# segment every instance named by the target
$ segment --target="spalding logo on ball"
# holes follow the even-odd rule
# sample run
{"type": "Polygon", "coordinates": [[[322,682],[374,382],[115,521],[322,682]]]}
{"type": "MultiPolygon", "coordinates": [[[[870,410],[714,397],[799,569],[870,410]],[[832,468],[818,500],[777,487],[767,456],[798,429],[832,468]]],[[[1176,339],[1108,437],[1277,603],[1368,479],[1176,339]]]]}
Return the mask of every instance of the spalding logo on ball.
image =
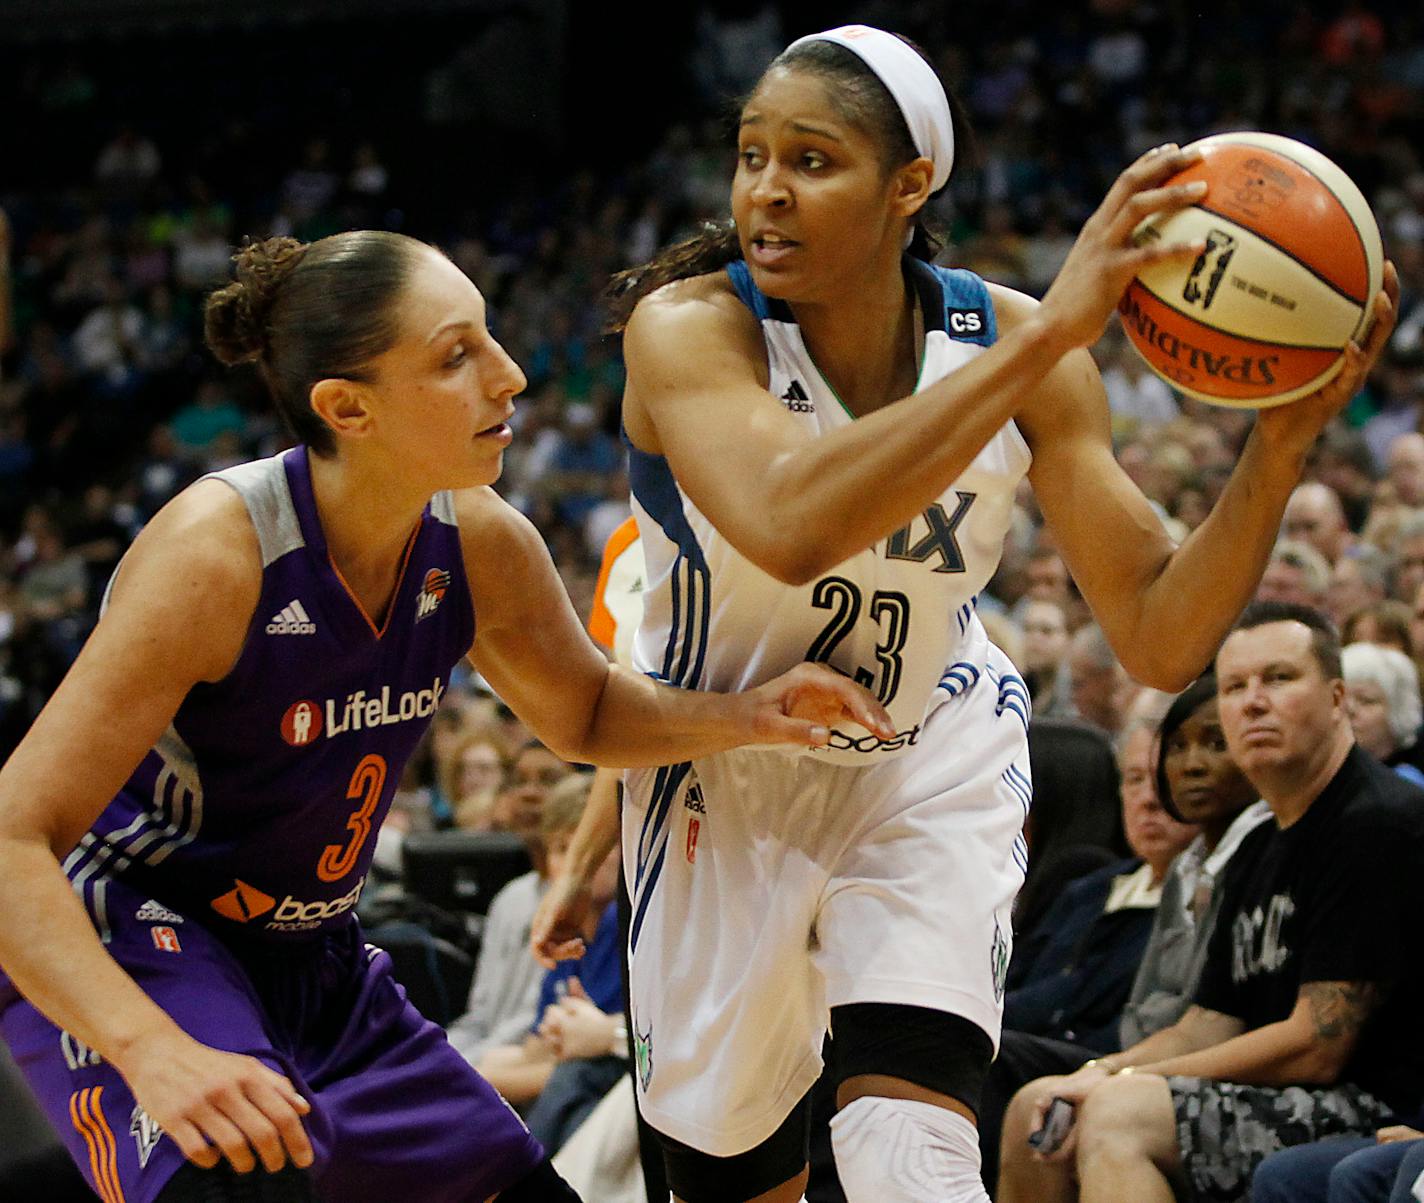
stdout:
{"type": "Polygon", "coordinates": [[[1193,261],[1150,265],[1141,271],[1125,293],[1118,309],[1129,339],[1154,371],[1191,397],[1226,406],[1263,408],[1286,403],[1319,389],[1341,369],[1343,349],[1352,338],[1362,342],[1383,274],[1383,251],[1377,225],[1361,192],[1342,170],[1316,150],[1283,136],[1255,132],[1218,134],[1195,143],[1204,157],[1167,183],[1208,182],[1208,191],[1195,205],[1175,213],[1147,218],[1134,233],[1134,240],[1203,241],[1206,249],[1193,261]]]}

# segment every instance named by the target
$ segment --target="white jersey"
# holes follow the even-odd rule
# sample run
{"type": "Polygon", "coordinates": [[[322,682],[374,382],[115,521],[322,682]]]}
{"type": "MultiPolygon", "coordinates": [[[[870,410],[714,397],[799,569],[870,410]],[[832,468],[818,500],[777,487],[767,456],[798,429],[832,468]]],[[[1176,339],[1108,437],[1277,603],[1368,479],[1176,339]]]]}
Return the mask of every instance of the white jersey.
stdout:
{"type": "MultiPolygon", "coordinates": [[[[828,749],[805,753],[833,763],[864,765],[895,755],[916,743],[929,712],[976,683],[986,668],[989,642],[975,612],[975,600],[997,569],[1017,490],[1032,456],[1012,420],[999,430],[939,500],[907,525],[803,587],[781,583],[737,552],[687,497],[664,458],[631,449],[630,484],[647,567],[644,613],[634,641],[634,664],[640,670],[682,687],[730,691],[752,688],[806,660],[825,662],[864,683],[886,704],[898,734],[884,741],[854,726],[834,731],[828,749]]],[[[983,281],[969,271],[945,269],[906,259],[924,317],[925,343],[918,392],[983,352],[997,337],[993,306],[983,281]]],[[[768,354],[771,391],[812,436],[823,434],[854,421],[813,362],[788,305],[763,296],[740,260],[727,269],[738,294],[760,320],[768,354]]],[[[1027,721],[1027,698],[1010,697],[1007,705],[1020,706],[1027,721]]]]}

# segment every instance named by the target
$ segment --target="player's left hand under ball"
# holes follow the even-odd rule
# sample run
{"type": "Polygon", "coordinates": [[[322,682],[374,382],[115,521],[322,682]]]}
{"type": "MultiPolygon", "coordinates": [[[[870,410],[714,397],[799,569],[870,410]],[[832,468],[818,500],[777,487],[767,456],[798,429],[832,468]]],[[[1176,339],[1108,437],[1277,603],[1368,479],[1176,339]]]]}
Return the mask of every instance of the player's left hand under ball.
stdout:
{"type": "Polygon", "coordinates": [[[1319,390],[1295,401],[1260,411],[1256,422],[1261,435],[1287,453],[1303,455],[1325,427],[1362,388],[1392,335],[1397,320],[1400,288],[1396,270],[1392,262],[1386,260],[1383,271],[1382,289],[1375,297],[1371,324],[1362,344],[1350,342],[1343,353],[1344,361],[1340,371],[1319,390]]]}
{"type": "Polygon", "coordinates": [[[830,737],[830,726],[851,722],[884,739],[890,739],[895,733],[889,714],[875,696],[851,679],[823,665],[804,663],[744,695],[752,708],[750,718],[757,741],[764,743],[789,743],[817,747],[825,745],[830,737]]]}

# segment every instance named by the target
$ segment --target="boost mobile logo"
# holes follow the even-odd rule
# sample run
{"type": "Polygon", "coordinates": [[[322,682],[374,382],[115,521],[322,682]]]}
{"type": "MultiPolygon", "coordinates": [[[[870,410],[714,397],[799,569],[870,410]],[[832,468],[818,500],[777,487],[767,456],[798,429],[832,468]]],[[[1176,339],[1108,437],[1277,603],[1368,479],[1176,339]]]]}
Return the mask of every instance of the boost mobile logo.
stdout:
{"type": "Polygon", "coordinates": [[[316,929],[325,921],[346,913],[356,905],[365,883],[364,877],[345,896],[329,901],[304,902],[289,895],[279,903],[274,897],[236,878],[233,890],[211,901],[212,910],[234,922],[245,923],[270,914],[270,920],[264,925],[268,930],[298,932],[316,929]]]}
{"type": "Polygon", "coordinates": [[[921,731],[921,726],[917,724],[910,729],[900,732],[888,739],[882,739],[872,734],[856,738],[833,728],[825,748],[829,750],[869,753],[894,750],[917,745],[921,731]]]}

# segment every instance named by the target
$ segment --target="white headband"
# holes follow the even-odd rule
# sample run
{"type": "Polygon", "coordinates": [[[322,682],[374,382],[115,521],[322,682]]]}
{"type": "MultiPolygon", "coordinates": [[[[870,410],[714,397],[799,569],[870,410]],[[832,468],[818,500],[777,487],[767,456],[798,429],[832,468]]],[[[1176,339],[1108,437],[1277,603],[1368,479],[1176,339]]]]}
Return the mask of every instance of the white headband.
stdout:
{"type": "Polygon", "coordinates": [[[931,192],[938,191],[948,181],[954,157],[953,125],[947,96],[934,70],[915,49],[894,35],[879,29],[862,25],[849,25],[796,39],[787,50],[815,41],[831,42],[855,53],[874,73],[896,101],[918,152],[934,164],[931,192]]]}

